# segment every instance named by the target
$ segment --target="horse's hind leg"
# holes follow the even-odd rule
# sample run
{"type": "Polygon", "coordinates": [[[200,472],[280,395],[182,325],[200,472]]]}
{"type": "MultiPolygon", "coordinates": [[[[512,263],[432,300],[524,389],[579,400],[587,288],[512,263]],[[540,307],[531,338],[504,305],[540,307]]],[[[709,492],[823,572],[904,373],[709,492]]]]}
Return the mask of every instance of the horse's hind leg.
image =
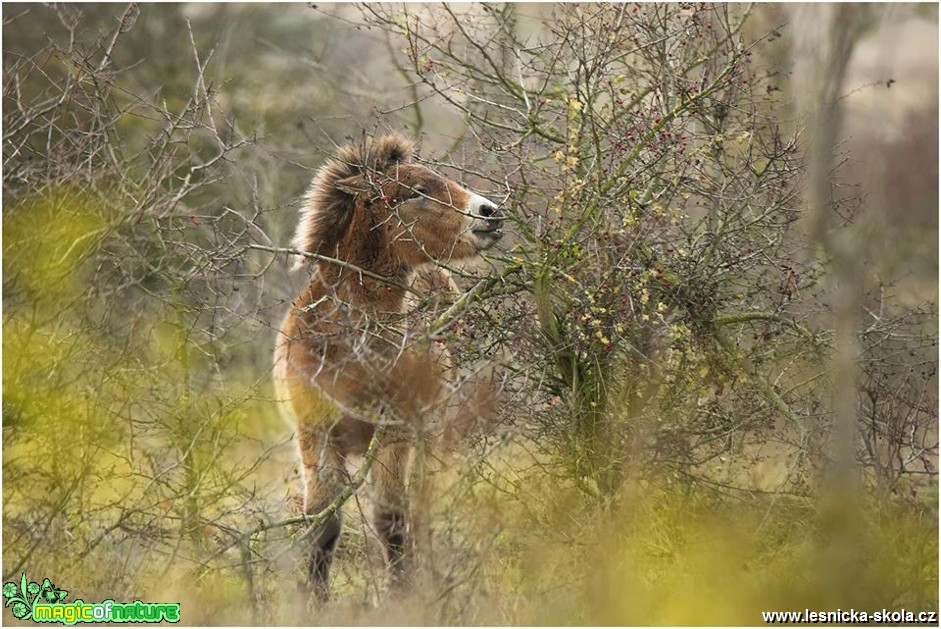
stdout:
{"type": "MultiPolygon", "coordinates": [[[[327,440],[324,434],[301,430],[299,442],[305,488],[304,503],[304,512],[313,517],[329,506],[342,491],[346,476],[344,461],[327,440]]],[[[341,528],[341,515],[338,509],[307,534],[310,545],[307,566],[308,582],[313,594],[320,603],[329,599],[329,571],[341,528]]]]}
{"type": "Polygon", "coordinates": [[[379,450],[372,468],[372,481],[375,497],[374,523],[384,548],[386,557],[391,573],[393,586],[400,586],[406,584],[410,576],[411,562],[411,551],[407,534],[406,520],[408,509],[406,490],[406,477],[409,451],[407,445],[391,444],[379,450]]]}

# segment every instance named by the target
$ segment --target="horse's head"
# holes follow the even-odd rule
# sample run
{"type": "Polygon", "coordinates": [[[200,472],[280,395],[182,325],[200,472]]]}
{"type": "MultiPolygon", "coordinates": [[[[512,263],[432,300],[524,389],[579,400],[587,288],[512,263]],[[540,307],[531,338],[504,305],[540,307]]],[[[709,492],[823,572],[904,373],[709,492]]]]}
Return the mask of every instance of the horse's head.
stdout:
{"type": "Polygon", "coordinates": [[[449,261],[471,258],[494,245],[502,236],[503,218],[496,204],[423,166],[413,162],[414,152],[412,144],[402,136],[392,135],[375,140],[370,146],[348,148],[341,151],[339,159],[326,165],[315,181],[308,204],[316,212],[302,224],[295,242],[300,249],[331,255],[340,242],[348,239],[368,246],[371,254],[380,254],[399,267],[410,268],[432,260],[449,261]],[[364,233],[349,233],[356,224],[364,233]],[[360,212],[360,220],[352,220],[360,212]]]}
{"type": "Polygon", "coordinates": [[[495,203],[420,165],[405,163],[397,163],[390,166],[370,183],[367,201],[378,215],[382,216],[396,258],[411,267],[433,259],[446,261],[469,258],[494,245],[502,236],[502,218],[495,203]]]}

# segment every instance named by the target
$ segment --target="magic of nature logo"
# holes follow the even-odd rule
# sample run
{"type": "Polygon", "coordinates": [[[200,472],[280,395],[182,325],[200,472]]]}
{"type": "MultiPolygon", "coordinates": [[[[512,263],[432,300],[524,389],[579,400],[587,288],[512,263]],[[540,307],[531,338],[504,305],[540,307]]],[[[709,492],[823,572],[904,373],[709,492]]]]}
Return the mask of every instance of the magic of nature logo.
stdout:
{"type": "Polygon", "coordinates": [[[5,607],[10,608],[13,616],[20,620],[44,623],[59,623],[69,625],[88,622],[98,623],[107,622],[159,622],[164,621],[175,623],[180,620],[180,603],[148,603],[138,600],[127,603],[119,603],[110,599],[97,603],[87,603],[80,599],[70,602],[65,602],[69,591],[56,587],[48,578],[44,578],[41,583],[29,580],[25,571],[18,583],[11,581],[3,584],[2,593],[5,600],[5,607]]]}

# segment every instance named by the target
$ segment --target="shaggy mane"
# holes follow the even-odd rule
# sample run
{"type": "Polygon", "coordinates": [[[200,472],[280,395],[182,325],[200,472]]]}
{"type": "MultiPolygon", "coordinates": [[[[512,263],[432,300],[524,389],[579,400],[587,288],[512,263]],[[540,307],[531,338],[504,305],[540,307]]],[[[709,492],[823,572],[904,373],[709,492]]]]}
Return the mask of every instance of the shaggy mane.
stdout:
{"type": "MultiPolygon", "coordinates": [[[[396,163],[411,163],[415,152],[414,144],[402,135],[392,134],[342,148],[336,158],[328,160],[317,173],[305,196],[298,226],[293,241],[294,247],[300,251],[336,256],[336,248],[342,238],[354,211],[356,197],[338,183],[352,177],[385,171],[396,163]]],[[[298,257],[294,269],[304,267],[309,259],[298,257]]]]}

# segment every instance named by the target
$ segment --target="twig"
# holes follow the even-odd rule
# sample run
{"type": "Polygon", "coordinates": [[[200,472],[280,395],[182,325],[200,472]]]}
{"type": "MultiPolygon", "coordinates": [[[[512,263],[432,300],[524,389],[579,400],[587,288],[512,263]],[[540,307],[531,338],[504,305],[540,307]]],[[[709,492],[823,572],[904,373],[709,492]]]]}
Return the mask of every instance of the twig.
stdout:
{"type": "Polygon", "coordinates": [[[306,258],[336,265],[355,272],[360,275],[400,288],[408,292],[418,296],[422,296],[419,292],[394,278],[389,277],[378,274],[353,264],[336,258],[299,250],[294,248],[276,247],[251,243],[247,243],[244,248],[264,251],[281,254],[299,255],[306,258]]]}
{"type": "Polygon", "coordinates": [[[816,344],[822,342],[810,330],[790,319],[781,315],[772,313],[754,312],[745,312],[736,314],[721,316],[716,317],[713,321],[717,325],[729,325],[758,320],[765,320],[774,321],[789,326],[798,332],[807,339],[816,344]]]}

